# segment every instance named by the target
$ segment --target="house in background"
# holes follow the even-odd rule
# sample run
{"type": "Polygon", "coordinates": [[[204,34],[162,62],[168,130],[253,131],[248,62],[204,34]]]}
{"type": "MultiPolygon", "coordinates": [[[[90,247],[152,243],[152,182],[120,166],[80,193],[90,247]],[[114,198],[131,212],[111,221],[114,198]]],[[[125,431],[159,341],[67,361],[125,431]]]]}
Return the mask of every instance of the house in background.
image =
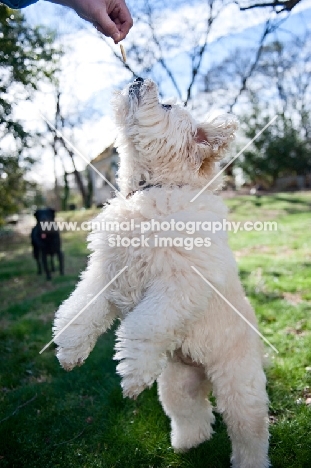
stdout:
{"type": "MultiPolygon", "coordinates": [[[[118,168],[119,160],[119,156],[113,144],[112,144],[90,162],[111,184],[117,188],[116,179],[116,173],[118,168]]],[[[92,182],[93,192],[93,203],[97,206],[102,206],[107,200],[113,196],[114,192],[113,188],[109,185],[105,179],[103,178],[90,166],[90,174],[92,182]]]]}

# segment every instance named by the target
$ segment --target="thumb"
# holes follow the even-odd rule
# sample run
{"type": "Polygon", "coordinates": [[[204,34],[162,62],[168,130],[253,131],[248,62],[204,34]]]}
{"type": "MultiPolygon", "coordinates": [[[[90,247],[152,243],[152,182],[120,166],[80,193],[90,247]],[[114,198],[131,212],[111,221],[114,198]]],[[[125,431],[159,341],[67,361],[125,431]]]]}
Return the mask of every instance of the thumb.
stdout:
{"type": "Polygon", "coordinates": [[[96,24],[97,24],[99,28],[98,29],[105,35],[112,38],[116,44],[120,39],[120,32],[117,27],[115,23],[111,20],[106,11],[100,13],[96,19],[96,24]]]}

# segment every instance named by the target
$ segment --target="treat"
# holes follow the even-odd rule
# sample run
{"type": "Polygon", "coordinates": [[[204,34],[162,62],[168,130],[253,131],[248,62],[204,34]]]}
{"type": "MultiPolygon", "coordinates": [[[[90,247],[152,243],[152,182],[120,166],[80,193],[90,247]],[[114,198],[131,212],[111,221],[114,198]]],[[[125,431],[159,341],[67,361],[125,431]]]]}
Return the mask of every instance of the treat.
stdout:
{"type": "Polygon", "coordinates": [[[124,62],[126,62],[126,55],[125,50],[122,44],[120,44],[120,48],[122,56],[124,62]]]}

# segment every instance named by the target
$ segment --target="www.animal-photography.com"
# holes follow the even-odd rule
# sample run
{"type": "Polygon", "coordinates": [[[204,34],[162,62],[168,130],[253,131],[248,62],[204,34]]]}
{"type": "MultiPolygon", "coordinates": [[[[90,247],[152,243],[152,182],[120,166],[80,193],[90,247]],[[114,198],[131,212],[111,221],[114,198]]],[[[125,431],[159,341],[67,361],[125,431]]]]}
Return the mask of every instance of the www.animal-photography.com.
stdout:
{"type": "Polygon", "coordinates": [[[311,464],[311,179],[310,0],[283,1],[221,0],[176,1],[74,0],[63,1],[3,0],[0,4],[0,352],[0,465],[4,467],[165,468],[308,468],[311,464]]]}

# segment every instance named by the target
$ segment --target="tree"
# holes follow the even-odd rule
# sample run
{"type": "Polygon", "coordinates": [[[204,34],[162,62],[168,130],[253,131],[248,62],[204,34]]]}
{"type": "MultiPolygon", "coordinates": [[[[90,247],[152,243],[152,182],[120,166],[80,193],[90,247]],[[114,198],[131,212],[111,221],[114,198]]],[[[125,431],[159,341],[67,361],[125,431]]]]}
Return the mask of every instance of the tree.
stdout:
{"type": "Polygon", "coordinates": [[[22,100],[29,100],[38,88],[38,83],[43,79],[51,80],[57,66],[57,61],[62,52],[54,43],[55,38],[52,32],[42,27],[31,29],[21,12],[11,10],[5,6],[0,4],[0,141],[1,145],[0,152],[0,175],[1,193],[6,192],[5,198],[0,197],[0,212],[2,217],[15,211],[21,207],[23,195],[26,189],[25,174],[34,161],[30,151],[36,141],[34,133],[26,129],[23,125],[15,116],[16,103],[22,100]]]}
{"type": "Polygon", "coordinates": [[[18,166],[18,162],[15,157],[5,156],[7,157],[0,156],[0,226],[3,221],[3,218],[7,215],[14,212],[20,196],[21,192],[25,192],[25,186],[23,178],[23,172],[18,166]]]}
{"type": "Polygon", "coordinates": [[[290,44],[283,43],[278,40],[272,42],[265,47],[256,73],[257,84],[264,80],[269,82],[268,90],[255,84],[250,91],[253,101],[258,103],[254,107],[253,115],[248,121],[248,128],[245,133],[250,137],[262,125],[261,116],[267,111],[258,108],[259,96],[262,103],[270,101],[275,104],[270,105],[270,112],[278,113],[277,125],[273,128],[267,130],[254,144],[254,150],[245,154],[244,161],[240,164],[252,179],[251,172],[270,178],[272,185],[277,177],[288,175],[305,175],[311,171],[311,76],[310,63],[311,55],[308,45],[311,34],[307,32],[303,37],[290,39],[290,44]]]}
{"type": "MultiPolygon", "coordinates": [[[[292,126],[292,122],[284,116],[280,115],[276,122],[270,126],[253,142],[252,149],[245,151],[238,164],[251,181],[258,184],[263,184],[267,186],[273,186],[278,177],[293,175],[305,175],[311,171],[311,148],[309,143],[304,139],[299,131],[292,126]]],[[[257,134],[269,121],[269,117],[261,118],[259,116],[264,114],[255,105],[253,111],[244,121],[246,124],[245,135],[250,139],[254,138],[257,134]]]]}
{"type": "Polygon", "coordinates": [[[279,34],[278,29],[274,29],[267,42],[263,42],[255,54],[255,49],[245,47],[236,49],[206,75],[202,84],[208,100],[222,102],[222,107],[230,111],[234,108],[235,113],[240,117],[245,136],[252,139],[274,115],[278,116],[276,123],[270,127],[254,142],[253,147],[232,164],[240,166],[253,182],[264,182],[272,186],[278,177],[286,175],[304,175],[311,170],[311,72],[310,67],[311,53],[309,49],[310,31],[301,31],[299,36],[290,35],[289,39],[279,34]]]}
{"type": "MultiPolygon", "coordinates": [[[[131,33],[127,39],[127,51],[128,61],[124,63],[121,56],[106,38],[100,36],[111,49],[119,63],[136,77],[140,75],[152,77],[158,84],[161,97],[174,92],[187,106],[199,90],[199,84],[203,76],[208,75],[214,60],[213,49],[210,45],[212,41],[217,41],[220,37],[219,31],[223,29],[222,22],[224,17],[227,26],[228,20],[226,13],[230,10],[232,12],[235,5],[243,10],[266,6],[267,13],[262,35],[259,39],[257,48],[253,50],[251,59],[247,68],[247,73],[242,75],[240,86],[232,98],[232,103],[235,103],[246,87],[247,81],[251,76],[258,62],[263,47],[267,39],[282,23],[299,0],[295,0],[295,5],[289,2],[275,2],[271,8],[271,2],[253,2],[243,5],[235,0],[199,0],[192,2],[177,0],[163,0],[159,1],[145,0],[135,1],[128,0],[128,4],[133,15],[135,26],[135,34],[131,33]],[[275,8],[280,5],[285,9],[277,8],[280,17],[275,17],[275,8]]],[[[234,28],[234,19],[230,27],[234,28]]]]}
{"type": "MultiPolygon", "coordinates": [[[[311,54],[309,43],[311,36],[311,32],[308,31],[300,37],[294,37],[288,42],[282,42],[277,39],[269,44],[264,48],[262,56],[257,68],[256,81],[269,80],[269,90],[261,89],[261,94],[266,100],[271,99],[272,93],[275,98],[276,104],[276,111],[286,118],[286,119],[302,138],[310,142],[311,130],[311,72],[310,68],[311,54]]],[[[249,88],[253,96],[256,94],[256,89],[249,88]]]]}
{"type": "Polygon", "coordinates": [[[76,186],[81,195],[83,207],[90,208],[92,204],[92,197],[93,193],[92,180],[89,175],[89,168],[87,168],[85,178],[82,172],[78,171],[75,159],[75,152],[73,148],[69,143],[74,141],[74,130],[80,126],[89,113],[83,115],[76,107],[70,115],[65,112],[62,103],[62,99],[63,95],[58,77],[54,81],[55,109],[53,118],[53,122],[46,120],[47,128],[46,138],[44,141],[44,146],[50,146],[53,152],[54,160],[54,191],[56,207],[58,210],[61,206],[64,211],[67,207],[70,191],[70,186],[68,182],[68,175],[70,174],[66,169],[64,159],[68,156],[71,164],[76,186]],[[59,183],[56,168],[58,161],[61,161],[64,177],[62,187],[59,183]],[[68,129],[71,134],[69,139],[64,136],[68,133],[68,129]]]}

